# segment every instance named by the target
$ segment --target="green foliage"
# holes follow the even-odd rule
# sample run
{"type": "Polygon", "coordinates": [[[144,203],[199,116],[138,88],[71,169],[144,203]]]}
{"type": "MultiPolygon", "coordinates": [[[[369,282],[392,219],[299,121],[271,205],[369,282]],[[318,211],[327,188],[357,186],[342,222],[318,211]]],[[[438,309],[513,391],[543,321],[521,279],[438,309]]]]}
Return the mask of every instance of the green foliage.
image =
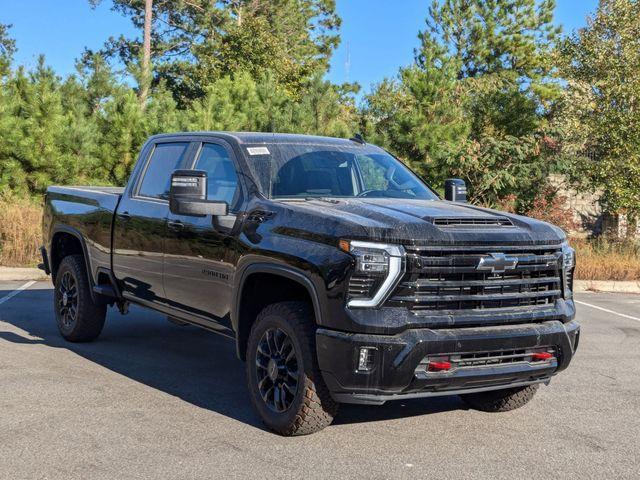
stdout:
{"type": "Polygon", "coordinates": [[[560,48],[562,70],[568,80],[564,116],[565,122],[572,128],[565,129],[564,141],[567,149],[579,154],[575,167],[595,187],[602,189],[607,206],[611,211],[627,212],[637,217],[640,213],[640,75],[640,50],[637,45],[640,34],[640,3],[632,0],[601,0],[597,12],[586,28],[580,30],[566,40],[560,48]]]}
{"type": "Polygon", "coordinates": [[[367,97],[367,117],[370,122],[367,136],[387,146],[409,162],[415,170],[424,177],[436,183],[447,173],[442,170],[448,159],[457,157],[469,130],[469,124],[462,106],[462,92],[458,89],[452,69],[445,64],[439,67],[422,68],[415,66],[401,70],[398,81],[385,81],[378,85],[376,91],[367,97]]]}
{"type": "Polygon", "coordinates": [[[253,79],[247,72],[232,77],[225,77],[211,84],[207,89],[204,98],[195,102],[188,112],[187,128],[191,130],[222,130],[273,131],[295,133],[313,133],[322,135],[343,136],[351,135],[357,127],[357,114],[354,107],[348,104],[335,86],[316,77],[303,86],[305,94],[301,100],[291,96],[279,87],[273,77],[267,75],[259,80],[253,79]]]}
{"type": "Polygon", "coordinates": [[[0,78],[4,77],[7,73],[14,53],[16,49],[14,40],[8,36],[8,31],[11,26],[0,23],[0,78]]]}
{"type": "Polygon", "coordinates": [[[397,80],[384,80],[367,99],[366,126],[376,139],[394,151],[434,185],[440,186],[445,178],[455,176],[468,180],[471,201],[491,206],[496,205],[505,194],[515,193],[524,204],[534,197],[537,190],[544,187],[548,173],[559,166],[543,140],[551,134],[549,123],[560,94],[560,84],[554,77],[550,53],[559,31],[552,23],[555,1],[517,0],[434,0],[430,7],[425,30],[418,35],[422,45],[416,52],[414,65],[401,70],[397,80]]]}
{"type": "MultiPolygon", "coordinates": [[[[330,55],[340,41],[337,32],[341,22],[335,11],[335,0],[224,0],[213,2],[206,0],[192,0],[160,1],[153,1],[152,46],[152,57],[155,84],[163,81],[181,107],[204,96],[211,82],[246,71],[256,78],[269,71],[280,86],[291,94],[299,95],[304,84],[318,72],[323,73],[328,69],[330,55]]],[[[138,65],[142,47],[141,39],[121,36],[107,41],[101,53],[125,66],[128,72],[138,76],[138,65]]],[[[136,28],[141,30],[144,22],[144,0],[114,0],[111,8],[131,19],[136,28]]],[[[93,5],[99,4],[101,0],[89,0],[93,5]]]]}
{"type": "Polygon", "coordinates": [[[313,133],[341,136],[351,135],[357,130],[358,116],[351,95],[353,86],[338,87],[315,75],[300,84],[300,95],[294,95],[279,81],[277,72],[267,71],[257,78],[248,71],[239,71],[210,82],[205,89],[204,95],[185,108],[179,108],[172,93],[163,82],[156,84],[144,108],[140,103],[134,89],[117,81],[114,73],[102,56],[87,52],[77,66],[77,73],[63,80],[54,74],[41,57],[36,68],[29,72],[22,68],[12,71],[9,63],[6,75],[0,81],[0,172],[0,193],[9,192],[24,195],[41,193],[51,184],[79,184],[86,183],[123,185],[129,176],[141,146],[150,134],[184,130],[244,130],[313,133]]]}
{"type": "MultiPolygon", "coordinates": [[[[586,27],[558,44],[559,29],[553,25],[554,0],[432,0],[413,64],[399,70],[397,78],[383,80],[365,98],[360,109],[354,103],[358,85],[336,85],[324,80],[330,56],[339,42],[335,0],[157,0],[153,2],[152,59],[154,78],[146,103],[141,105],[133,84],[139,77],[140,38],[110,38],[101,53],[86,51],[77,64],[77,73],[61,79],[41,59],[31,71],[11,66],[16,47],[5,24],[0,29],[0,193],[39,194],[51,183],[124,184],[142,144],[150,134],[183,130],[239,130],[291,132],[347,137],[360,130],[370,142],[381,144],[406,161],[418,173],[438,188],[446,177],[459,177],[468,181],[471,202],[492,206],[504,205],[507,200],[520,212],[532,211],[546,195],[548,174],[560,171],[589,188],[601,188],[609,209],[640,215],[640,47],[640,3],[634,0],[601,0],[597,14],[586,27]]],[[[115,0],[112,7],[142,29],[144,0],[115,0]]],[[[367,173],[374,181],[385,181],[373,169],[367,173]]]]}
{"type": "MultiPolygon", "coordinates": [[[[491,74],[502,74],[515,79],[531,79],[535,81],[542,80],[548,77],[552,69],[552,64],[546,54],[554,44],[561,30],[552,23],[556,0],[450,0],[444,1],[432,0],[427,21],[427,29],[419,35],[423,44],[435,43],[446,46],[450,54],[460,61],[459,78],[475,77],[491,74]]],[[[417,62],[421,62],[420,55],[417,62]]]]}

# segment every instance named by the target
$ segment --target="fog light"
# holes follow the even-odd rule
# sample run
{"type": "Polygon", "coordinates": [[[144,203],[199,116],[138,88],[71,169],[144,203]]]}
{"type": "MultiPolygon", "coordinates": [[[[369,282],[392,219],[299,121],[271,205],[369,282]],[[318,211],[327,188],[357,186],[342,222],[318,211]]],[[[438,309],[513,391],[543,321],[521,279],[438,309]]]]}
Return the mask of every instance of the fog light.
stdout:
{"type": "Polygon", "coordinates": [[[372,370],[374,365],[375,347],[361,347],[359,351],[358,362],[358,372],[367,372],[372,370]]]}

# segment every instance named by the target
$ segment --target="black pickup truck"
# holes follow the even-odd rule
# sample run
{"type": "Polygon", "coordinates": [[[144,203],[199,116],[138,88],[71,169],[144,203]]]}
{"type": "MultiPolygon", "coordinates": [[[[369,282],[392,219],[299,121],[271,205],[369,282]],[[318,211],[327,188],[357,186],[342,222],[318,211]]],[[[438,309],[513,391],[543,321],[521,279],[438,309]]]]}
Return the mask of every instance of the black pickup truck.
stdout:
{"type": "Polygon", "coordinates": [[[194,325],[235,338],[238,357],[246,363],[246,375],[252,402],[267,426],[284,435],[312,433],[330,424],[341,403],[381,404],[385,401],[458,394],[472,407],[488,411],[506,411],[527,403],[539,387],[568,366],[578,346],[579,333],[572,293],[575,256],[561,229],[537,220],[467,205],[464,181],[453,179],[445,183],[445,201],[391,154],[362,140],[282,134],[204,132],[153,136],[144,146],[126,188],[52,186],[46,191],[42,268],[53,277],[54,307],[60,332],[67,341],[93,341],[102,331],[107,306],[117,306],[123,314],[131,303],[157,310],[175,322],[194,325]]]}

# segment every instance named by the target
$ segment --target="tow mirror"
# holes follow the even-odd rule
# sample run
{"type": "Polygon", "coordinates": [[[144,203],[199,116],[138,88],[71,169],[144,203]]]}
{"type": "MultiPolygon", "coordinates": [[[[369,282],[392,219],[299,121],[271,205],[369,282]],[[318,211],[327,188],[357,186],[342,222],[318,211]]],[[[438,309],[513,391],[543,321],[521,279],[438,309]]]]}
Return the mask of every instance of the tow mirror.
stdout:
{"type": "Polygon", "coordinates": [[[450,201],[466,203],[467,199],[467,191],[465,181],[461,179],[446,179],[445,182],[445,199],[450,201]]]}
{"type": "Polygon", "coordinates": [[[171,180],[169,196],[169,206],[172,213],[180,215],[197,216],[204,216],[208,215],[217,216],[223,216],[228,214],[228,204],[223,201],[211,201],[207,200],[207,172],[200,170],[174,170],[171,176],[171,180]]]}

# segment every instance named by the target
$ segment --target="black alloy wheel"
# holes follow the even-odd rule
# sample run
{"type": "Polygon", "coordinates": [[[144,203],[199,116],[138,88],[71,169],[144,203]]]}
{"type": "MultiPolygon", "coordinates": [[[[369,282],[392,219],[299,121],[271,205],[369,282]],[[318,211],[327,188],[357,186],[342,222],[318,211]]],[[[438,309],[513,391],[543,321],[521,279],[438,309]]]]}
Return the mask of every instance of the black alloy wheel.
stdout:
{"type": "Polygon", "coordinates": [[[258,381],[258,388],[264,402],[273,412],[282,413],[289,409],[295,398],[298,388],[298,379],[299,373],[298,358],[293,344],[287,334],[279,328],[270,328],[264,332],[260,340],[256,357],[256,377],[258,381]]]}
{"type": "Polygon", "coordinates": [[[58,310],[61,321],[65,328],[71,330],[76,322],[78,310],[78,289],[76,281],[70,271],[65,271],[61,278],[58,289],[58,310]]]}

